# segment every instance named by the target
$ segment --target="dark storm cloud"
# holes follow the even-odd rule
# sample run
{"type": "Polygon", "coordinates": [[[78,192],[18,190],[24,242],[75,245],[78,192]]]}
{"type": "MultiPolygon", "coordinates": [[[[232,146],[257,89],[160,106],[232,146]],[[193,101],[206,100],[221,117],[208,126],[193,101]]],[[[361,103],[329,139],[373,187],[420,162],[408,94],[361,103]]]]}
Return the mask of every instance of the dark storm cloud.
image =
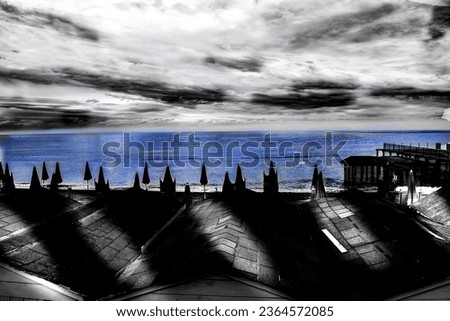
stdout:
{"type": "Polygon", "coordinates": [[[0,10],[1,10],[5,12],[13,15],[20,16],[22,15],[22,13],[19,9],[18,7],[11,5],[5,1],[0,1],[0,10]]]}
{"type": "Polygon", "coordinates": [[[216,102],[221,102],[226,100],[226,96],[222,90],[197,87],[181,88],[172,87],[164,83],[120,78],[114,78],[103,75],[88,73],[67,68],[65,69],[56,70],[51,74],[45,74],[33,71],[24,71],[0,69],[0,80],[7,81],[18,80],[47,85],[53,84],[66,85],[73,85],[77,82],[80,86],[84,86],[116,92],[142,96],[143,97],[150,98],[173,104],[192,105],[216,102]]]}
{"type": "Polygon", "coordinates": [[[354,83],[336,82],[325,80],[318,80],[316,81],[296,81],[290,88],[290,93],[283,95],[270,95],[257,93],[252,96],[251,102],[255,104],[261,104],[271,106],[283,107],[289,109],[301,110],[314,109],[325,107],[342,107],[354,105],[356,98],[352,91],[360,86],[354,83]]]}
{"type": "Polygon", "coordinates": [[[1,117],[0,126],[3,129],[24,129],[28,128],[43,129],[73,127],[85,127],[95,125],[107,120],[107,118],[103,116],[97,115],[85,110],[75,110],[65,109],[67,106],[63,104],[58,105],[54,104],[49,107],[48,105],[43,105],[13,102],[9,103],[9,102],[4,103],[0,102],[0,113],[1,117]]]}
{"type": "Polygon", "coordinates": [[[259,72],[263,66],[263,64],[260,60],[253,58],[238,59],[234,59],[219,57],[206,57],[205,60],[206,63],[212,65],[218,65],[233,69],[239,70],[245,72],[259,72]]]}
{"type": "Polygon", "coordinates": [[[163,107],[153,106],[145,104],[136,104],[136,106],[132,106],[128,108],[129,113],[130,112],[143,113],[148,113],[163,112],[167,109],[163,107]]]}
{"type": "Polygon", "coordinates": [[[16,97],[0,96],[0,103],[4,104],[8,104],[9,103],[13,105],[20,104],[24,104],[22,103],[29,104],[54,105],[70,106],[72,105],[79,104],[79,102],[74,100],[59,99],[47,98],[40,98],[32,97],[34,98],[20,97],[16,97]]]}
{"type": "Polygon", "coordinates": [[[324,107],[340,107],[352,105],[355,101],[355,98],[353,94],[346,92],[334,92],[330,93],[308,93],[300,94],[292,93],[284,95],[253,94],[252,97],[251,102],[255,104],[261,104],[271,106],[282,107],[287,109],[302,110],[319,108],[324,107]]]}
{"type": "Polygon", "coordinates": [[[63,34],[73,36],[92,41],[99,41],[99,34],[93,29],[81,25],[65,17],[56,15],[50,13],[34,10],[23,10],[2,0],[0,0],[0,10],[7,14],[9,18],[13,19],[20,23],[28,25],[32,27],[50,27],[63,34]]]}
{"type": "Polygon", "coordinates": [[[385,38],[402,37],[409,36],[415,34],[420,34],[423,26],[423,22],[418,19],[411,19],[403,23],[385,23],[387,22],[370,24],[364,26],[348,35],[347,34],[347,39],[351,42],[357,43],[364,42],[368,42],[377,39],[385,38]]]}
{"type": "Polygon", "coordinates": [[[12,82],[16,80],[26,81],[31,83],[38,84],[46,85],[57,84],[62,84],[67,83],[62,79],[58,79],[55,74],[45,74],[30,70],[15,70],[0,68],[0,81],[8,82],[12,82]]]}
{"type": "Polygon", "coordinates": [[[450,27],[450,7],[440,7],[434,6],[432,13],[432,20],[430,24],[429,33],[432,40],[437,40],[445,36],[446,33],[450,27]]]}
{"type": "Polygon", "coordinates": [[[326,38],[339,38],[344,34],[350,31],[354,28],[358,28],[362,25],[372,23],[395,12],[396,6],[389,4],[383,4],[383,5],[373,8],[353,13],[338,15],[307,27],[299,32],[291,41],[291,43],[298,46],[302,46],[314,40],[326,38]]]}
{"type": "Polygon", "coordinates": [[[297,91],[308,89],[323,89],[340,90],[338,89],[347,90],[353,90],[359,88],[359,85],[354,83],[348,82],[347,83],[341,82],[335,82],[324,80],[319,80],[315,81],[300,81],[296,82],[291,86],[292,90],[297,91]]]}
{"type": "Polygon", "coordinates": [[[157,99],[168,103],[177,104],[184,104],[188,105],[209,103],[214,102],[221,102],[226,99],[225,94],[221,90],[196,87],[186,88],[175,88],[163,83],[151,81],[143,81],[128,79],[121,79],[113,78],[102,75],[96,75],[82,72],[70,69],[64,69],[57,72],[67,80],[74,80],[83,84],[100,89],[104,89],[116,92],[138,95],[148,98],[157,99]]]}
{"type": "Polygon", "coordinates": [[[371,96],[376,97],[390,97],[399,99],[416,100],[431,100],[441,102],[450,102],[450,90],[429,90],[421,89],[410,87],[399,87],[395,88],[382,88],[374,90],[370,93],[371,96]]]}
{"type": "Polygon", "coordinates": [[[42,24],[53,28],[59,32],[69,35],[76,36],[87,40],[94,41],[99,41],[99,36],[95,30],[77,24],[70,20],[66,18],[47,13],[41,13],[37,12],[39,13],[35,13],[37,17],[42,19],[42,24]]]}
{"type": "Polygon", "coordinates": [[[431,11],[431,19],[428,24],[428,33],[430,37],[427,41],[431,41],[438,40],[444,37],[450,27],[450,1],[442,1],[442,5],[433,5],[424,3],[410,2],[406,3],[408,7],[417,8],[424,8],[431,11]]]}

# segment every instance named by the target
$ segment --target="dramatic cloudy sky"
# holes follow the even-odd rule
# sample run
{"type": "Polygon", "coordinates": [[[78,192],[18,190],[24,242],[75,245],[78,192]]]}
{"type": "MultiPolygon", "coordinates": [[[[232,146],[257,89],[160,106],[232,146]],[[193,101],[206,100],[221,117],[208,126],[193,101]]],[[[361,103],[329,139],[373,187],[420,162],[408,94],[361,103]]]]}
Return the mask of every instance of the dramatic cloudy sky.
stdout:
{"type": "Polygon", "coordinates": [[[407,1],[401,0],[301,0],[264,1],[260,0],[152,0],[144,1],[94,0],[0,0],[0,131],[56,128],[116,128],[235,130],[258,129],[450,129],[450,90],[450,0],[407,1]]]}

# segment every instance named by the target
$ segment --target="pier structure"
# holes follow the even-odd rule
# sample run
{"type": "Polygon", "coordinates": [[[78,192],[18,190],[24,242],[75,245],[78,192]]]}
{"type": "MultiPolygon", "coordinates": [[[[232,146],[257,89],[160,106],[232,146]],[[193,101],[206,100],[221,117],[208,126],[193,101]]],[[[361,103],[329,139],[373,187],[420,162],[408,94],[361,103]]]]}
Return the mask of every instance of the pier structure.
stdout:
{"type": "Polygon", "coordinates": [[[441,149],[442,145],[438,142],[434,148],[384,143],[382,148],[376,149],[376,156],[351,156],[343,160],[344,170],[344,184],[347,186],[380,186],[380,182],[387,191],[391,191],[397,186],[404,186],[407,182],[410,170],[413,170],[415,177],[415,182],[420,186],[444,186],[448,185],[450,169],[450,144],[446,144],[446,149],[441,149]]]}

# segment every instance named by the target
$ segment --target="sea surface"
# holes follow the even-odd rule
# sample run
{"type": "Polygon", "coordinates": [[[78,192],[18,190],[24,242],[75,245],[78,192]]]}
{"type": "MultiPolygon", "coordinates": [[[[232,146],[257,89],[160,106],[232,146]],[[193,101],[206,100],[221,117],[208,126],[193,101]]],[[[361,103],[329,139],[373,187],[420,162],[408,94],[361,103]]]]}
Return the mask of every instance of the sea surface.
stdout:
{"type": "MultiPolygon", "coordinates": [[[[143,163],[148,162],[151,181],[149,187],[151,191],[159,188],[159,180],[164,174],[165,166],[169,164],[172,175],[177,181],[177,190],[183,190],[185,184],[189,183],[194,191],[202,189],[199,182],[202,162],[206,164],[208,177],[207,191],[221,190],[225,172],[229,172],[231,180],[235,179],[236,165],[241,164],[243,174],[247,182],[247,187],[258,191],[262,190],[263,172],[268,171],[270,160],[274,161],[279,177],[280,190],[290,192],[309,190],[314,164],[318,164],[323,174],[327,188],[341,188],[343,181],[343,168],[339,161],[351,155],[376,155],[376,148],[381,148],[385,142],[425,147],[434,147],[436,143],[441,143],[444,149],[450,140],[450,132],[323,132],[311,132],[133,132],[91,133],[49,133],[4,135],[0,136],[0,160],[3,164],[8,163],[18,186],[25,186],[30,182],[33,165],[37,167],[40,176],[44,160],[50,175],[54,170],[56,162],[59,162],[64,181],[63,185],[69,185],[74,188],[86,188],[86,183],[83,179],[85,164],[87,160],[94,177],[98,175],[99,166],[103,166],[105,174],[112,187],[123,188],[132,185],[136,171],[142,180],[143,163]]],[[[93,179],[89,183],[92,189],[93,179]]]]}

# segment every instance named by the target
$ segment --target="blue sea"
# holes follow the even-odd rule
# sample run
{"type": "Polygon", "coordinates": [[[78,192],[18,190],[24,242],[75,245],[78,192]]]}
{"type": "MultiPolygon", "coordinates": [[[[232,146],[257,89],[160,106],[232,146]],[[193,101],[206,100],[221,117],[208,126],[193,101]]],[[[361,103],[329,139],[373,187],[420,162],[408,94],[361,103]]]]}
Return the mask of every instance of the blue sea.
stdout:
{"type": "MultiPolygon", "coordinates": [[[[76,188],[86,188],[86,183],[83,179],[85,163],[89,162],[93,177],[97,177],[99,166],[103,166],[105,174],[112,187],[119,188],[131,186],[137,171],[142,179],[143,164],[148,161],[150,180],[149,190],[158,190],[159,180],[164,174],[165,166],[169,165],[173,177],[177,180],[178,190],[183,190],[186,183],[190,184],[192,190],[200,190],[201,163],[206,164],[209,183],[206,190],[212,191],[221,189],[225,172],[229,172],[231,180],[234,181],[237,164],[241,164],[243,174],[247,182],[247,187],[257,191],[262,190],[263,172],[268,171],[270,160],[274,161],[279,177],[280,191],[303,191],[309,189],[314,163],[318,165],[324,176],[325,183],[328,188],[341,188],[343,181],[343,169],[339,161],[351,155],[376,155],[376,148],[381,148],[385,142],[425,147],[434,147],[436,143],[442,143],[443,149],[450,140],[450,132],[332,132],[303,132],[129,132],[93,133],[58,133],[16,134],[0,136],[0,160],[3,164],[8,163],[18,186],[25,186],[30,182],[33,165],[40,175],[44,160],[50,175],[54,170],[56,162],[59,162],[63,178],[63,184],[76,188]]],[[[88,184],[93,185],[93,179],[88,184]]]]}

